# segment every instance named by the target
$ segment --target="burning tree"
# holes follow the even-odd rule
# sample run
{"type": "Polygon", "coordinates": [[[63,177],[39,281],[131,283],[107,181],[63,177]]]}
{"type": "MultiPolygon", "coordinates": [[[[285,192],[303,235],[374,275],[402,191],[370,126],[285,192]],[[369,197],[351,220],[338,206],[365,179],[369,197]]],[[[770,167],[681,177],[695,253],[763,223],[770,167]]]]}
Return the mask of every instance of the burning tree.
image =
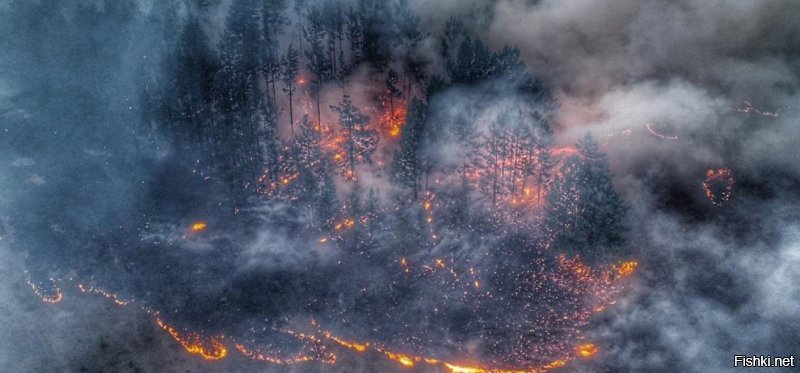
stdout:
{"type": "Polygon", "coordinates": [[[378,138],[378,132],[365,126],[369,123],[369,117],[362,114],[360,110],[353,105],[349,95],[344,95],[338,106],[331,105],[331,109],[339,115],[339,122],[341,134],[344,138],[343,149],[340,149],[334,156],[334,161],[338,170],[345,180],[352,181],[356,180],[355,168],[356,164],[367,162],[371,162],[371,156],[377,148],[378,138]]]}

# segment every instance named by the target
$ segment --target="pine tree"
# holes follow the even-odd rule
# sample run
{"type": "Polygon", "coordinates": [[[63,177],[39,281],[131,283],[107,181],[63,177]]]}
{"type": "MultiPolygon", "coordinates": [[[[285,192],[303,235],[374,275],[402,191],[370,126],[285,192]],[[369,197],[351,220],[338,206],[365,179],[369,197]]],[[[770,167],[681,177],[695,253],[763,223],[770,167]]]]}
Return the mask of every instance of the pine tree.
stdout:
{"type": "Polygon", "coordinates": [[[609,164],[604,154],[600,152],[598,143],[588,134],[576,145],[584,160],[585,184],[581,199],[582,207],[587,225],[584,229],[589,243],[589,249],[598,257],[604,255],[621,244],[623,227],[622,222],[625,211],[621,198],[614,188],[609,164]]]}
{"type": "Polygon", "coordinates": [[[300,135],[297,140],[298,154],[298,163],[302,169],[310,170],[314,174],[320,176],[326,163],[321,146],[322,137],[319,129],[309,119],[307,115],[304,115],[300,123],[300,135]]]}
{"type": "Polygon", "coordinates": [[[401,92],[397,86],[399,79],[397,72],[390,68],[387,74],[387,78],[385,82],[388,92],[390,103],[390,111],[391,115],[390,117],[393,122],[395,113],[394,108],[394,97],[399,95],[401,92]]]}
{"type": "Polygon", "coordinates": [[[625,211],[620,197],[613,188],[612,177],[608,164],[597,143],[591,136],[587,136],[577,144],[581,156],[573,156],[566,160],[561,168],[560,173],[548,195],[548,202],[545,229],[553,248],[565,250],[571,253],[578,253],[591,261],[601,260],[622,243],[622,221],[625,211]]]}
{"type": "Polygon", "coordinates": [[[336,188],[332,178],[326,173],[322,175],[323,181],[322,186],[319,190],[315,205],[316,216],[321,227],[330,228],[338,212],[339,204],[336,192],[336,188]]]}
{"type": "Polygon", "coordinates": [[[369,117],[362,114],[360,110],[354,106],[348,95],[344,95],[338,106],[331,106],[332,110],[339,115],[339,121],[340,129],[345,140],[343,146],[342,153],[338,153],[334,159],[341,174],[346,180],[351,181],[356,180],[355,168],[356,164],[367,162],[371,162],[371,156],[377,148],[378,139],[378,135],[377,131],[367,128],[366,125],[369,121],[369,117]]]}
{"type": "Polygon", "coordinates": [[[235,190],[240,191],[249,189],[256,190],[261,159],[261,148],[259,135],[258,110],[262,102],[261,92],[258,86],[257,73],[260,68],[259,48],[261,39],[258,8],[250,1],[244,0],[236,0],[231,5],[231,9],[226,21],[226,29],[219,46],[220,69],[215,80],[215,104],[222,123],[219,147],[221,155],[223,172],[235,190]]]}
{"type": "Polygon", "coordinates": [[[374,189],[370,188],[365,204],[364,211],[364,216],[366,220],[366,230],[368,237],[373,238],[381,228],[381,219],[382,215],[380,209],[380,203],[378,198],[374,189]]]}
{"type": "Polygon", "coordinates": [[[295,80],[299,71],[299,53],[290,43],[287,53],[282,62],[283,69],[282,74],[282,78],[284,85],[283,92],[286,93],[289,99],[289,111],[291,134],[294,138],[293,105],[293,97],[296,89],[295,80]]]}
{"type": "Polygon", "coordinates": [[[424,170],[422,163],[422,140],[424,128],[426,111],[426,105],[421,101],[415,98],[410,104],[405,128],[401,135],[400,146],[395,152],[392,165],[392,181],[401,186],[412,189],[413,196],[414,200],[418,200],[419,180],[424,170]]]}
{"type": "Polygon", "coordinates": [[[347,36],[350,46],[350,63],[351,69],[360,64],[363,54],[363,17],[359,11],[352,9],[346,14],[345,24],[347,36]]]}
{"type": "Polygon", "coordinates": [[[209,46],[208,41],[196,17],[190,17],[180,35],[174,57],[170,60],[169,71],[168,98],[167,111],[164,118],[176,133],[179,138],[181,148],[198,147],[194,150],[198,155],[214,150],[210,148],[214,136],[210,127],[213,81],[217,68],[214,56],[209,46]]]}
{"type": "Polygon", "coordinates": [[[289,21],[283,13],[286,7],[285,0],[264,0],[262,6],[262,39],[264,47],[262,53],[261,70],[266,80],[268,93],[271,85],[272,96],[267,95],[273,106],[277,101],[275,84],[280,74],[281,66],[278,54],[279,37],[282,27],[289,24],[289,21]]]}
{"type": "Polygon", "coordinates": [[[325,56],[323,46],[324,30],[321,26],[322,20],[322,16],[320,12],[317,8],[312,8],[307,11],[306,18],[308,25],[303,31],[304,37],[307,41],[309,46],[305,53],[307,62],[306,67],[314,77],[312,81],[315,87],[317,106],[317,125],[321,127],[321,105],[320,101],[322,84],[328,80],[329,63],[325,56]]]}

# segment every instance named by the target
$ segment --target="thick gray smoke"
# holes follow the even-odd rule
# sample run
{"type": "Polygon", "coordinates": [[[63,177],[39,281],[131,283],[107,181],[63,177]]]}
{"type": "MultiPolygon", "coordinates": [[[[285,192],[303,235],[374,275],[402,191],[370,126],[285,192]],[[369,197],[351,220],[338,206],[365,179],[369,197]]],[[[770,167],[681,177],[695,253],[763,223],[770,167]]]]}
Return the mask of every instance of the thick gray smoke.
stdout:
{"type": "MultiPolygon", "coordinates": [[[[438,54],[440,33],[449,17],[462,17],[465,25],[495,50],[516,44],[528,69],[552,91],[559,104],[551,119],[558,145],[570,145],[591,131],[609,157],[617,186],[627,206],[628,245],[640,268],[622,300],[594,319],[585,334],[602,349],[597,357],[567,367],[585,372],[730,372],[734,354],[788,356],[799,348],[800,297],[800,152],[796,150],[800,137],[800,1],[647,1],[411,0],[424,34],[415,52],[431,60],[430,75],[446,70],[438,54]],[[729,168],[735,180],[730,200],[715,206],[702,188],[708,169],[729,168]]],[[[70,277],[72,268],[94,276],[106,286],[163,308],[165,315],[182,309],[181,320],[209,331],[243,332],[262,321],[263,311],[284,317],[319,304],[302,304],[282,288],[300,289],[344,286],[350,277],[330,282],[325,270],[339,255],[317,244],[319,237],[296,237],[303,220],[280,206],[265,207],[251,230],[212,234],[213,245],[182,239],[187,220],[139,232],[130,222],[154,219],[135,215],[142,204],[160,204],[163,213],[203,218],[216,227],[226,227],[227,222],[213,220],[219,205],[200,200],[219,191],[219,184],[168,160],[176,151],[157,138],[136,142],[153,125],[142,111],[168,52],[162,39],[175,34],[177,21],[195,9],[215,9],[201,21],[211,43],[219,41],[229,1],[189,1],[175,8],[158,1],[51,1],[0,1],[0,277],[0,367],[15,367],[8,371],[285,371],[284,367],[253,363],[239,355],[213,364],[188,356],[144,314],[90,298],[67,297],[56,307],[41,304],[31,293],[25,278],[70,277]],[[129,236],[163,245],[133,254],[119,245],[118,238],[129,236]],[[186,185],[151,202],[152,185],[186,185]],[[266,280],[256,274],[277,273],[266,280]],[[256,230],[281,225],[282,229],[256,230]]],[[[482,89],[451,89],[432,98],[432,118],[451,118],[480,107],[482,115],[494,117],[509,106],[524,106],[516,96],[481,99],[482,89]]],[[[376,356],[360,359],[349,356],[333,366],[318,364],[294,366],[295,371],[406,371],[376,356]]],[[[346,87],[361,106],[370,80],[359,70],[346,87]]],[[[364,291],[383,291],[371,286],[392,277],[377,270],[364,274],[364,291]]],[[[457,163],[466,149],[438,148],[437,159],[457,163]]],[[[325,101],[337,102],[341,87],[331,84],[323,89],[325,101]]],[[[280,44],[298,43],[298,29],[290,24],[280,44]]],[[[384,174],[372,182],[384,195],[393,189],[384,174]]],[[[297,18],[289,4],[290,22],[297,18]]],[[[407,308],[401,317],[414,318],[407,308]]]]}

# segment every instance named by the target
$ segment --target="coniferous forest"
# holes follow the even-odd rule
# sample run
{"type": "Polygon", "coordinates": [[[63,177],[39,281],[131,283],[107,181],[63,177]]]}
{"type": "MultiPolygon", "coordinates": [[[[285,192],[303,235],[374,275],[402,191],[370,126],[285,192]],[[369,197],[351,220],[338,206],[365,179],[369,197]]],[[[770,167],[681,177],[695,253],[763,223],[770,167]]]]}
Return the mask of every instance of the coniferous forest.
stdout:
{"type": "MultiPolygon", "coordinates": [[[[0,164],[8,170],[0,179],[0,239],[8,294],[16,294],[6,321],[51,319],[31,336],[30,328],[7,328],[11,340],[30,341],[15,371],[430,371],[435,372],[658,371],[668,355],[688,368],[691,360],[670,345],[658,317],[733,312],[750,306],[740,289],[758,287],[762,272],[734,275],[743,263],[720,259],[739,244],[781,256],[786,233],[763,221],[788,221],[792,207],[797,199],[786,193],[799,179],[778,159],[757,151],[781,148],[797,131],[776,137],[762,128],[792,117],[798,65],[763,62],[780,80],[764,82],[766,71],[744,84],[723,79],[707,63],[659,65],[656,48],[705,42],[645,39],[612,36],[660,14],[686,15],[638,4],[637,20],[612,21],[612,15],[584,9],[594,20],[564,10],[565,4],[473,1],[426,4],[411,0],[283,0],[53,1],[13,0],[0,5],[3,35],[0,80],[0,164]],[[629,59],[616,69],[615,55],[629,59]]],[[[736,62],[740,52],[760,64],[754,36],[735,48],[712,52],[736,62]]],[[[764,42],[765,54],[796,61],[796,52],[780,55],[781,43],[764,42]]],[[[780,350],[787,344],[776,338],[771,346],[780,350]]],[[[780,323],[799,315],[787,311],[780,323]]]]}

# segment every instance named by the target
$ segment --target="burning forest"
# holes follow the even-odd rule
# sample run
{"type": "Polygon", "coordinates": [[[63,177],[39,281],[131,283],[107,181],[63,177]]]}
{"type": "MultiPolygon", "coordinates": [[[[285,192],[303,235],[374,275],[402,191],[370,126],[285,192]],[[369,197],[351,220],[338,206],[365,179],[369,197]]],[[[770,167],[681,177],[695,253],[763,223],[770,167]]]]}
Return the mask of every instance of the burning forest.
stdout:
{"type": "MultiPolygon", "coordinates": [[[[0,346],[0,365],[19,371],[398,371],[491,373],[569,371],[663,371],[667,355],[686,368],[694,361],[671,336],[694,336],[721,351],[712,331],[695,329],[705,311],[719,317],[719,331],[742,310],[758,314],[738,288],[758,289],[765,280],[783,282],[797,272],[747,253],[750,262],[783,268],[768,273],[725,258],[738,243],[792,261],[784,243],[792,233],[766,225],[792,216],[795,164],[774,155],[792,135],[794,72],[773,85],[781,94],[762,89],[757,80],[786,73],[771,62],[742,84],[695,66],[661,66],[632,31],[645,19],[687,11],[644,5],[600,15],[591,5],[474,0],[431,4],[412,0],[268,0],[39,2],[14,0],[0,6],[1,28],[25,31],[4,43],[0,80],[0,164],[9,170],[0,176],[0,243],[6,280],[0,290],[9,300],[9,343],[0,346]],[[598,30],[588,31],[584,14],[595,14],[598,30]],[[634,59],[617,68],[617,57],[634,59]],[[15,363],[10,355],[31,356],[15,363]],[[49,346],[44,353],[28,346],[49,346]]],[[[771,298],[780,313],[760,315],[758,329],[800,318],[771,298]]],[[[754,348],[747,338],[722,337],[732,346],[754,348]]],[[[720,53],[733,60],[750,46],[720,53]]],[[[783,352],[783,338],[763,344],[783,352]]],[[[764,42],[763,50],[780,50],[777,44],[764,42]]]]}

